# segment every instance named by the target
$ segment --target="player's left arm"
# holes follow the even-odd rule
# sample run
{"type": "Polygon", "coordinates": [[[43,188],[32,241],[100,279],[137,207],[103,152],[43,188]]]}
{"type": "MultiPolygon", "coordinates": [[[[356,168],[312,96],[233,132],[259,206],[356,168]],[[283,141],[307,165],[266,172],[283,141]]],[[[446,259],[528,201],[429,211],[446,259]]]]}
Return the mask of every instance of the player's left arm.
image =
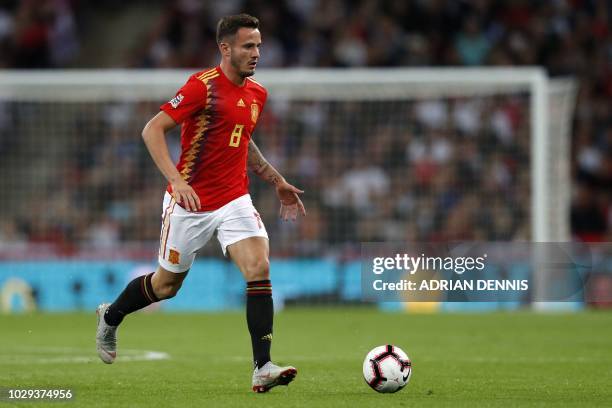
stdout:
{"type": "Polygon", "coordinates": [[[279,216],[285,220],[289,219],[296,220],[298,213],[305,217],[306,213],[305,208],[298,195],[303,193],[303,191],[288,183],[282,175],[265,159],[257,146],[251,138],[248,147],[248,168],[260,177],[275,186],[276,192],[281,204],[279,216]]]}

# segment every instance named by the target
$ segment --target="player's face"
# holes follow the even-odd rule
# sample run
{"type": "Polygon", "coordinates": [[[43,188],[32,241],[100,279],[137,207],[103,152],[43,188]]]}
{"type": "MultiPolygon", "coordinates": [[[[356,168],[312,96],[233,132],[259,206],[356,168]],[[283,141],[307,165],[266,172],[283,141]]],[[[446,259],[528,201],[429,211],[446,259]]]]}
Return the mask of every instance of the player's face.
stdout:
{"type": "Polygon", "coordinates": [[[243,27],[238,30],[231,45],[230,61],[232,66],[238,72],[241,77],[245,77],[252,76],[255,72],[256,65],[258,61],[260,54],[259,50],[261,45],[261,35],[258,29],[246,28],[243,27]]]}

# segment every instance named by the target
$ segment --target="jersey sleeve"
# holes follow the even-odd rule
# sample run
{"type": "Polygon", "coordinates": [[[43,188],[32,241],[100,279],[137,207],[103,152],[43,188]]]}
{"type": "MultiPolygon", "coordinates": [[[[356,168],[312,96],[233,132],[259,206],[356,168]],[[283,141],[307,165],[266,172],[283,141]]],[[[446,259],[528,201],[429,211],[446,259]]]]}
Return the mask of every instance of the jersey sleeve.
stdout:
{"type": "Polygon", "coordinates": [[[192,76],[187,82],[176,94],[171,100],[161,105],[160,110],[166,113],[178,124],[182,123],[185,119],[204,108],[206,106],[207,90],[206,86],[198,79],[192,76]]]}

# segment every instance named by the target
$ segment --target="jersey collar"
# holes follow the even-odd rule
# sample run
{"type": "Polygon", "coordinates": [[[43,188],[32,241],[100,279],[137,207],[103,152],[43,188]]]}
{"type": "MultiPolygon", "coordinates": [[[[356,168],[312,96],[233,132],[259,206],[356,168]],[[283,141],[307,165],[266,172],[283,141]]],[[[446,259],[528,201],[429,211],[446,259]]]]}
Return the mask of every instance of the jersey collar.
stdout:
{"type": "Polygon", "coordinates": [[[246,87],[248,79],[245,78],[245,81],[243,85],[238,85],[233,82],[234,81],[229,80],[225,74],[222,70],[219,64],[216,68],[217,72],[219,73],[221,78],[223,78],[223,80],[227,82],[234,87],[240,89],[242,89],[246,87]]]}

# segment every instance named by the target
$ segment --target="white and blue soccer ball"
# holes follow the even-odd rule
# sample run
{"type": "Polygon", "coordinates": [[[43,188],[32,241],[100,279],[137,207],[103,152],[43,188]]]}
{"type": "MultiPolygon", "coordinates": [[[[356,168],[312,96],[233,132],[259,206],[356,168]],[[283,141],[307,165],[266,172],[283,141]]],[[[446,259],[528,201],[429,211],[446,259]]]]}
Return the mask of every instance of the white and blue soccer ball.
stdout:
{"type": "Polygon", "coordinates": [[[363,373],[366,383],[374,390],[381,393],[393,393],[399,391],[407,385],[410,379],[412,372],[411,360],[403,350],[396,346],[388,344],[373,348],[366,356],[363,365],[363,373]]]}

